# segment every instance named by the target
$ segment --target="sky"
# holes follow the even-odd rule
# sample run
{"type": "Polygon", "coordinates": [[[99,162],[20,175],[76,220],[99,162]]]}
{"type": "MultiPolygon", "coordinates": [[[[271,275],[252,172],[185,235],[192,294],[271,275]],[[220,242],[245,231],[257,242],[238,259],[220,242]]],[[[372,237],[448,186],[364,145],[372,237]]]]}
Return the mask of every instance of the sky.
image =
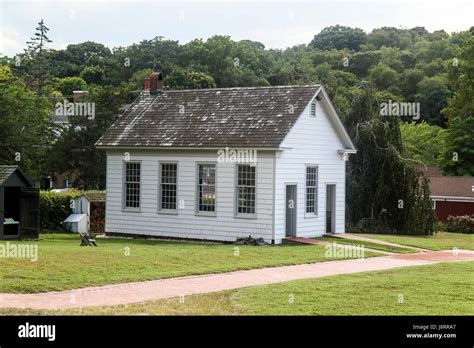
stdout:
{"type": "Polygon", "coordinates": [[[382,26],[393,26],[399,28],[409,28],[423,26],[430,31],[445,29],[448,33],[470,29],[474,24],[474,0],[403,0],[399,1],[385,0],[374,1],[360,0],[317,0],[297,1],[281,0],[277,1],[263,0],[206,1],[180,0],[176,1],[144,0],[56,0],[0,0],[0,55],[12,56],[23,51],[29,38],[33,35],[38,22],[43,19],[49,28],[50,48],[63,49],[69,44],[91,41],[102,43],[110,48],[128,45],[159,36],[185,43],[198,38],[206,39],[217,34],[230,36],[235,40],[247,39],[261,42],[268,48],[283,48],[299,44],[307,44],[324,27],[337,24],[361,28],[367,32],[382,26]]]}

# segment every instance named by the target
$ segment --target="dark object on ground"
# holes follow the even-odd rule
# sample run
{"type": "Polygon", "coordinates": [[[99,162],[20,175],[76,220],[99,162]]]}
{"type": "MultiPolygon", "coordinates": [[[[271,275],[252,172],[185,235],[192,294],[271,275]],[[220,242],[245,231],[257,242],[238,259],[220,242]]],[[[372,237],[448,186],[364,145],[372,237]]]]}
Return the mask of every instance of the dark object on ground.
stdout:
{"type": "Polygon", "coordinates": [[[249,235],[248,237],[244,238],[237,239],[237,241],[233,243],[237,245],[244,245],[261,246],[265,246],[270,244],[266,242],[262,239],[264,238],[256,238],[258,239],[253,238],[249,235]]]}
{"type": "Polygon", "coordinates": [[[81,237],[81,242],[80,246],[97,246],[96,239],[95,241],[95,236],[91,233],[79,233],[81,237]]]}

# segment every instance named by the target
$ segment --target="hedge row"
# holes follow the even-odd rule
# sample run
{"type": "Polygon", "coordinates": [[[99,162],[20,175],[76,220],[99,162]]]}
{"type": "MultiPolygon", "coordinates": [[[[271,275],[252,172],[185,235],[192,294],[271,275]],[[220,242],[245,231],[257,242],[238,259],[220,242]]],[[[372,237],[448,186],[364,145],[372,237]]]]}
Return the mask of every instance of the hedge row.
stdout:
{"type": "Polygon", "coordinates": [[[466,215],[464,216],[450,216],[447,218],[446,229],[449,232],[453,232],[470,234],[474,234],[474,215],[468,216],[470,215],[466,215]]]}
{"type": "Polygon", "coordinates": [[[43,231],[64,231],[63,221],[72,213],[71,206],[71,200],[85,193],[91,193],[92,194],[98,191],[88,191],[86,192],[78,190],[73,189],[61,192],[44,191],[40,191],[40,229],[43,231]]]}

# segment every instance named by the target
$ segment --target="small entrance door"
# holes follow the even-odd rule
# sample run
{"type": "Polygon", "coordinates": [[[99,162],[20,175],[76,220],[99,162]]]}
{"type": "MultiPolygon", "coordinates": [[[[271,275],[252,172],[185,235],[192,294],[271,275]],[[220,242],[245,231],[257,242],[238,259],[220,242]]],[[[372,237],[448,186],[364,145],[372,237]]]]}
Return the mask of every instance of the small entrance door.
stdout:
{"type": "Polygon", "coordinates": [[[20,238],[29,239],[37,239],[39,231],[39,190],[35,188],[31,187],[21,187],[21,199],[20,230],[20,238]]]}
{"type": "Polygon", "coordinates": [[[286,236],[296,236],[296,215],[297,209],[296,211],[297,193],[297,185],[286,185],[286,236]]]}
{"type": "Polygon", "coordinates": [[[332,184],[327,184],[326,187],[326,233],[335,233],[335,195],[336,185],[332,184]]]}

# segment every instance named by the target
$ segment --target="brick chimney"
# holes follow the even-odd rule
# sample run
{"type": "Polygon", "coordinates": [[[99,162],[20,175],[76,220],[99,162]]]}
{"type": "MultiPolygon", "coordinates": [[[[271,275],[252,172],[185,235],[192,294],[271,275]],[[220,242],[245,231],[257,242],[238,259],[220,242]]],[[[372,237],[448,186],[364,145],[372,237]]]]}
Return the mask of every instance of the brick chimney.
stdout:
{"type": "Polygon", "coordinates": [[[150,78],[145,78],[144,81],[144,91],[147,95],[148,94],[150,93],[150,78]]]}
{"type": "MultiPolygon", "coordinates": [[[[163,91],[164,90],[163,75],[159,72],[155,72],[150,75],[149,80],[149,90],[150,94],[156,94],[163,91]]],[[[145,80],[145,87],[146,85],[146,78],[145,80]]]]}

